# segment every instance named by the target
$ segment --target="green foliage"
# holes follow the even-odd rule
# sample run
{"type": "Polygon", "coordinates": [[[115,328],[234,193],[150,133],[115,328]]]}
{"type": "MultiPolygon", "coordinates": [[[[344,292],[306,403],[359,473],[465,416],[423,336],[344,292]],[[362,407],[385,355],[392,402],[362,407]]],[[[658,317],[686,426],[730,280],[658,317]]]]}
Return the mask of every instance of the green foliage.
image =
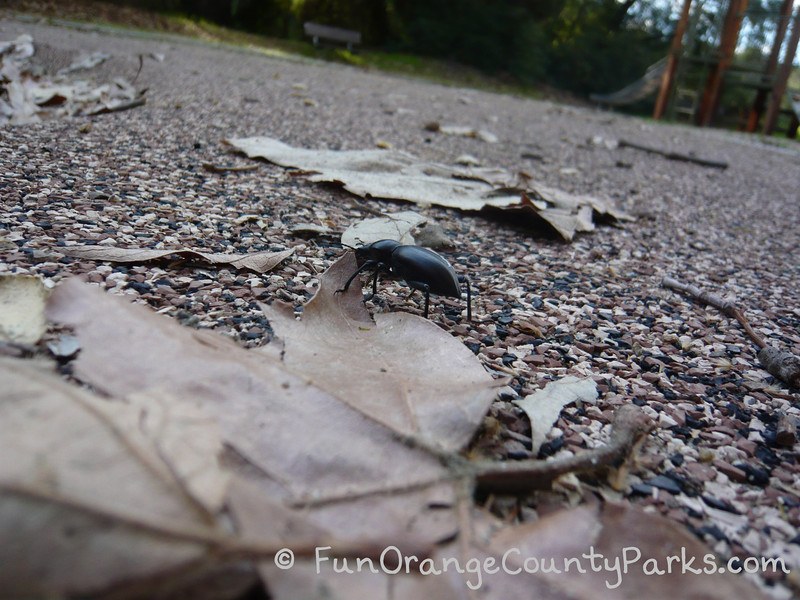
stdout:
{"type": "Polygon", "coordinates": [[[390,48],[452,60],[473,66],[493,74],[508,74],[522,83],[544,82],[582,94],[615,89],[639,77],[648,66],[664,55],[669,41],[661,33],[669,13],[647,10],[647,19],[636,20],[628,11],[636,1],[599,0],[535,1],[503,1],[463,0],[457,3],[447,0],[394,0],[393,5],[402,27],[393,31],[394,38],[388,42],[390,48]]]}
{"type": "Polygon", "coordinates": [[[131,3],[182,12],[249,31],[279,37],[302,39],[302,22],[311,21],[360,31],[365,46],[397,55],[418,55],[476,68],[487,74],[523,84],[547,83],[576,93],[602,92],[618,88],[641,76],[647,66],[665,54],[668,43],[662,32],[669,29],[669,11],[638,0],[198,0],[127,0],[131,3]]]}
{"type": "Polygon", "coordinates": [[[393,50],[416,53],[473,66],[492,74],[510,74],[525,83],[542,79],[546,72],[548,40],[541,25],[525,7],[513,2],[490,2],[479,0],[463,0],[457,3],[447,0],[396,0],[393,5],[397,26],[391,31],[392,37],[386,45],[393,50]]]}
{"type": "Polygon", "coordinates": [[[231,25],[245,30],[278,37],[291,37],[298,29],[297,22],[291,8],[292,0],[231,0],[230,5],[230,15],[231,25]]]}

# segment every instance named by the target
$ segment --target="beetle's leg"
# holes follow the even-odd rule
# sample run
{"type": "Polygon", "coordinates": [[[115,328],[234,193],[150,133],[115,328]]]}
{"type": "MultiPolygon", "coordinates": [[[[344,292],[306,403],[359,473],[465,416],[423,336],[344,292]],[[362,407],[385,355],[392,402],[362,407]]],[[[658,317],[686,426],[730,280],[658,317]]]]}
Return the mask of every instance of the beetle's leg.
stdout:
{"type": "Polygon", "coordinates": [[[339,289],[334,292],[335,294],[342,293],[347,291],[352,281],[362,272],[376,266],[380,264],[378,261],[371,260],[366,262],[353,273],[342,288],[339,289]]]}
{"type": "Polygon", "coordinates": [[[365,300],[369,300],[375,296],[377,292],[377,283],[380,270],[380,264],[375,270],[373,275],[372,288],[372,292],[365,300]]]}
{"type": "Polygon", "coordinates": [[[470,282],[468,278],[463,275],[458,276],[459,282],[466,284],[467,302],[467,320],[470,321],[472,320],[471,304],[471,295],[470,282]]]}
{"type": "Polygon", "coordinates": [[[376,295],[377,291],[377,283],[379,274],[383,270],[390,273],[388,266],[384,263],[379,261],[373,261],[377,264],[375,270],[373,274],[372,291],[364,300],[365,302],[370,300],[376,295]]]}
{"type": "Polygon", "coordinates": [[[416,289],[425,292],[425,297],[424,318],[428,318],[429,309],[430,289],[429,285],[425,283],[412,281],[405,281],[412,289],[412,295],[416,289]]]}

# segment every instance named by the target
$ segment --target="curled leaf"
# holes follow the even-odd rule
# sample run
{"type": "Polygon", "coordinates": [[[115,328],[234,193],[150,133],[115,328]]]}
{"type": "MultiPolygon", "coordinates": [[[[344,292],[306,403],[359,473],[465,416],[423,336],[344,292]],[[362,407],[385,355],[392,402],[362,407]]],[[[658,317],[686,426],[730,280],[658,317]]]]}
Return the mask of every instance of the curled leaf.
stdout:
{"type": "Polygon", "coordinates": [[[46,330],[46,323],[44,313],[47,290],[39,278],[27,275],[2,275],[0,279],[0,341],[4,341],[22,344],[34,344],[39,340],[46,330]]]}
{"type": "Polygon", "coordinates": [[[147,248],[123,248],[96,246],[70,246],[60,250],[67,256],[88,260],[105,261],[123,263],[133,263],[146,262],[162,259],[169,256],[176,255],[189,259],[201,260],[211,264],[221,264],[262,273],[268,272],[294,253],[294,248],[276,252],[261,252],[242,254],[216,253],[209,253],[184,248],[156,250],[147,248]]]}

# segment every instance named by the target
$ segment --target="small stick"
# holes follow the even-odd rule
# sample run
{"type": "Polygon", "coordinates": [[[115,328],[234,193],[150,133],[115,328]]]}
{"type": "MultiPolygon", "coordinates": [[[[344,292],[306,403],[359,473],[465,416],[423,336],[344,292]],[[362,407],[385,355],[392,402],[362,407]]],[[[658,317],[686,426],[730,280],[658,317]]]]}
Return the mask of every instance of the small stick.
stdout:
{"type": "Polygon", "coordinates": [[[222,166],[213,164],[213,163],[204,162],[202,165],[205,170],[216,173],[235,172],[241,172],[250,171],[258,169],[259,165],[222,166]]]}
{"type": "Polygon", "coordinates": [[[760,350],[758,354],[758,358],[764,368],[771,374],[777,378],[785,382],[790,386],[796,388],[800,388],[800,359],[791,353],[772,347],[765,347],[760,350]]]}
{"type": "Polygon", "coordinates": [[[618,147],[627,147],[644,151],[650,153],[661,155],[670,160],[674,160],[692,163],[707,167],[722,169],[728,169],[728,163],[699,158],[692,156],[673,152],[669,152],[635,143],[620,139],[618,142],[618,147]]]}
{"type": "Polygon", "coordinates": [[[139,66],[135,76],[130,84],[134,85],[143,68],[144,60],[144,55],[139,53],[138,58],[139,62],[139,66]]]}
{"type": "Polygon", "coordinates": [[[654,422],[635,404],[626,404],[619,409],[612,424],[610,441],[604,446],[583,452],[567,458],[546,461],[532,460],[509,462],[480,462],[470,466],[476,469],[475,478],[478,490],[500,493],[523,493],[535,489],[548,489],[554,480],[560,476],[569,473],[586,473],[602,471],[618,465],[626,460],[638,442],[654,428],[654,422]]]}
{"type": "Polygon", "coordinates": [[[661,283],[663,287],[673,289],[698,301],[709,305],[716,308],[725,314],[737,320],[742,326],[753,342],[760,348],[765,348],[767,345],[763,338],[754,331],[741,310],[733,302],[723,299],[715,294],[704,292],[694,285],[686,284],[669,277],[664,276],[661,283]]]}
{"type": "Polygon", "coordinates": [[[686,284],[665,276],[662,280],[662,286],[678,291],[700,302],[713,306],[725,314],[737,320],[750,338],[760,349],[758,355],[759,362],[769,373],[792,387],[800,387],[800,359],[792,354],[774,347],[768,346],[764,338],[757,334],[750,325],[741,309],[732,302],[723,299],[717,295],[700,290],[697,286],[686,284]]]}
{"type": "Polygon", "coordinates": [[[121,103],[111,107],[105,106],[93,111],[86,113],[90,116],[119,112],[145,105],[146,99],[142,96],[130,101],[121,103]]]}

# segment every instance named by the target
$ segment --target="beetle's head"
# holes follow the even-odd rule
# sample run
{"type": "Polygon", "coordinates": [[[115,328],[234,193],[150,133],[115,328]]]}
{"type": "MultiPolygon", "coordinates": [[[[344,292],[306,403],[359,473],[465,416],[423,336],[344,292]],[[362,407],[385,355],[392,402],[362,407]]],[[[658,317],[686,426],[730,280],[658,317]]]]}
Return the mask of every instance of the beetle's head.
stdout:
{"type": "Polygon", "coordinates": [[[359,262],[370,260],[385,262],[389,262],[392,252],[402,244],[394,240],[384,239],[360,247],[355,250],[356,256],[359,262]]]}

